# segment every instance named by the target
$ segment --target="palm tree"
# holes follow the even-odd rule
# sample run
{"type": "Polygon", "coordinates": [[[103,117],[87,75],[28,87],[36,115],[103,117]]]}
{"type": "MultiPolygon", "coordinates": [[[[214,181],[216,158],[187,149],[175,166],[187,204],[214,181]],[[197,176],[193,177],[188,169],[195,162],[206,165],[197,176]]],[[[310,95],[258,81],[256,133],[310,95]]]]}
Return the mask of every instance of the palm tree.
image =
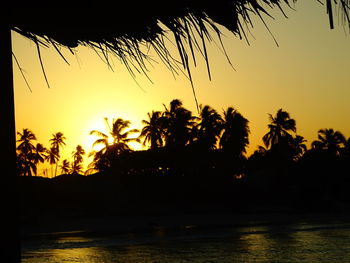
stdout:
{"type": "Polygon", "coordinates": [[[61,166],[60,164],[61,173],[64,174],[68,174],[70,171],[71,170],[69,161],[66,159],[65,158],[62,162],[61,166]]]}
{"type": "Polygon", "coordinates": [[[19,154],[18,156],[17,154],[17,159],[16,161],[18,174],[24,176],[32,176],[33,174],[36,175],[37,173],[37,167],[35,163],[30,159],[26,159],[24,156],[24,155],[19,154]]]}
{"type": "MultiPolygon", "coordinates": [[[[31,158],[36,166],[39,164],[37,163],[43,163],[45,161],[47,150],[41,143],[37,143],[35,147],[35,149],[33,153],[31,154],[31,158]]],[[[37,174],[36,172],[35,175],[37,174]]]]}
{"type": "Polygon", "coordinates": [[[332,129],[320,129],[318,132],[318,140],[313,141],[311,145],[313,149],[320,149],[325,150],[333,154],[338,155],[340,152],[341,146],[345,144],[346,141],[344,136],[341,132],[337,131],[335,131],[332,129]]]}
{"type": "Polygon", "coordinates": [[[47,154],[45,159],[50,163],[51,167],[51,177],[53,177],[53,166],[55,163],[56,165],[59,159],[59,156],[57,152],[57,149],[53,147],[51,147],[48,151],[47,149],[47,154]]]}
{"type": "Polygon", "coordinates": [[[45,157],[46,157],[47,150],[41,143],[37,143],[35,147],[35,149],[33,153],[33,159],[35,164],[42,163],[45,161],[45,157]]]}
{"type": "Polygon", "coordinates": [[[223,126],[223,132],[220,139],[220,146],[224,151],[232,153],[234,156],[241,157],[246,153],[246,148],[249,143],[249,134],[250,130],[248,125],[249,121],[245,118],[236,110],[232,107],[228,107],[226,111],[224,111],[223,126]]]}
{"type": "Polygon", "coordinates": [[[303,136],[297,135],[296,135],[291,142],[291,146],[293,150],[294,154],[294,159],[298,159],[307,151],[307,147],[305,143],[307,141],[303,136]]]}
{"type": "MultiPolygon", "coordinates": [[[[51,145],[52,148],[55,149],[58,160],[60,157],[60,147],[66,145],[64,141],[66,139],[61,131],[56,133],[52,134],[52,139],[50,139],[51,145]]],[[[56,162],[55,175],[56,176],[57,174],[58,162],[56,162]]]]}
{"type": "Polygon", "coordinates": [[[36,163],[35,165],[32,159],[33,155],[33,152],[35,152],[36,148],[32,142],[32,141],[36,140],[36,137],[33,132],[28,129],[23,129],[22,134],[21,132],[17,132],[20,138],[16,141],[20,144],[17,146],[18,154],[17,162],[21,168],[20,170],[24,176],[32,176],[32,170],[36,175],[36,163]]]}
{"type": "Polygon", "coordinates": [[[85,151],[82,147],[81,145],[77,145],[76,150],[72,152],[74,161],[73,161],[71,169],[71,173],[74,174],[82,173],[82,169],[83,155],[85,155],[85,151]]]}
{"type": "Polygon", "coordinates": [[[116,120],[113,119],[112,126],[109,125],[107,117],[105,120],[109,130],[109,134],[106,134],[100,131],[94,130],[90,132],[90,135],[95,135],[101,137],[93,143],[93,147],[97,145],[103,145],[102,149],[98,151],[93,151],[89,156],[93,155],[94,157],[93,165],[98,169],[109,167],[111,159],[114,158],[123,153],[131,150],[128,144],[133,141],[139,142],[139,138],[129,138],[130,135],[139,131],[136,129],[125,130],[130,127],[130,121],[119,118],[116,120]],[[112,138],[112,143],[109,142],[109,138],[112,138]],[[100,164],[103,163],[103,165],[100,164]]]}
{"type": "Polygon", "coordinates": [[[81,164],[79,163],[73,162],[70,172],[70,173],[74,175],[75,174],[81,174],[83,173],[83,169],[81,164]]]}
{"type": "Polygon", "coordinates": [[[17,132],[17,133],[20,137],[20,139],[16,141],[20,143],[19,144],[17,147],[17,150],[21,151],[23,153],[29,153],[35,150],[35,146],[32,143],[33,140],[36,140],[36,137],[33,132],[26,128],[25,128],[21,134],[21,132],[17,132]]]}
{"type": "Polygon", "coordinates": [[[219,113],[216,112],[216,110],[207,105],[204,106],[200,105],[200,120],[196,128],[197,129],[196,133],[198,143],[203,146],[207,149],[215,149],[217,144],[217,140],[220,138],[220,134],[222,130],[223,126],[223,121],[219,113]]]}
{"type": "Polygon", "coordinates": [[[92,173],[100,171],[103,171],[110,167],[111,163],[109,159],[109,155],[107,150],[109,146],[108,144],[106,147],[98,151],[93,150],[93,151],[89,153],[88,157],[93,157],[93,161],[88,165],[88,169],[85,172],[86,175],[92,174],[92,173]]]}
{"type": "Polygon", "coordinates": [[[131,123],[127,120],[123,120],[122,118],[118,118],[117,120],[113,121],[113,125],[110,129],[110,135],[112,136],[113,140],[113,144],[124,144],[126,148],[130,149],[129,148],[128,143],[135,141],[140,141],[136,138],[129,138],[130,135],[134,133],[138,133],[140,131],[137,129],[131,129],[127,131],[124,130],[129,128],[131,123]]]}
{"type": "Polygon", "coordinates": [[[283,141],[287,141],[288,142],[293,140],[292,135],[288,132],[293,131],[291,132],[296,132],[296,123],[294,119],[290,118],[290,116],[288,112],[284,111],[280,108],[277,112],[276,116],[274,117],[270,114],[269,113],[270,124],[268,125],[269,131],[268,133],[263,136],[263,141],[267,148],[269,148],[279,144],[283,141]]]}
{"type": "Polygon", "coordinates": [[[252,155],[250,155],[248,159],[250,163],[254,164],[250,167],[253,167],[253,169],[256,165],[256,163],[259,163],[260,166],[262,163],[266,163],[266,161],[265,157],[267,156],[268,152],[268,151],[264,146],[258,145],[257,148],[252,155]]]}
{"type": "Polygon", "coordinates": [[[191,112],[183,107],[182,101],[178,99],[175,99],[170,102],[169,110],[164,104],[165,111],[163,112],[164,128],[165,140],[166,146],[175,147],[182,147],[191,141],[192,129],[195,123],[195,117],[193,117],[191,112]]]}
{"type": "Polygon", "coordinates": [[[90,135],[96,135],[100,137],[100,138],[95,141],[93,145],[94,146],[100,144],[104,145],[105,147],[109,145],[110,145],[109,140],[108,140],[111,136],[112,140],[111,146],[112,145],[119,145],[118,149],[121,149],[130,150],[128,143],[134,141],[140,141],[136,138],[128,138],[131,134],[139,132],[139,130],[135,129],[133,129],[125,131],[125,129],[128,129],[130,125],[130,121],[119,118],[115,120],[113,118],[112,125],[112,126],[109,125],[108,120],[106,117],[105,120],[109,130],[109,135],[104,133],[100,131],[94,130],[90,132],[90,135]]]}
{"type": "Polygon", "coordinates": [[[82,147],[81,145],[77,145],[76,150],[72,152],[73,156],[74,163],[82,163],[83,159],[83,155],[85,155],[85,151],[82,147]]]}
{"type": "Polygon", "coordinates": [[[163,146],[163,122],[162,113],[159,111],[152,111],[152,113],[147,113],[148,117],[148,120],[142,120],[142,123],[144,126],[141,131],[139,138],[144,138],[143,145],[146,145],[146,143],[150,143],[150,148],[153,149],[163,146]]]}
{"type": "Polygon", "coordinates": [[[58,132],[53,134],[52,135],[52,139],[50,139],[51,145],[51,147],[55,148],[56,149],[57,149],[58,156],[60,151],[60,147],[66,145],[64,141],[65,140],[67,139],[65,138],[63,133],[62,132],[58,132]]]}

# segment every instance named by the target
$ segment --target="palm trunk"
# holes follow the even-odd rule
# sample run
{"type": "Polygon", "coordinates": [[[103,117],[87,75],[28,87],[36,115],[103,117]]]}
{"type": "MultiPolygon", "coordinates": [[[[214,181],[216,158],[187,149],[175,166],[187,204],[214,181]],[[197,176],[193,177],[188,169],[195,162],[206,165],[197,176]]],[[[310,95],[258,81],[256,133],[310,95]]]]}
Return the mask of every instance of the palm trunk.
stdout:
{"type": "Polygon", "coordinates": [[[57,160],[55,170],[55,178],[57,176],[58,162],[57,160]]]}
{"type": "Polygon", "coordinates": [[[0,167],[2,167],[1,180],[1,189],[2,215],[1,246],[1,262],[17,263],[21,261],[20,256],[20,244],[18,230],[18,205],[16,181],[16,140],[15,125],[14,100],[12,61],[11,32],[10,27],[2,23],[0,26],[0,106],[1,104],[0,121],[1,126],[0,133],[0,137],[4,142],[0,150],[0,167]]]}

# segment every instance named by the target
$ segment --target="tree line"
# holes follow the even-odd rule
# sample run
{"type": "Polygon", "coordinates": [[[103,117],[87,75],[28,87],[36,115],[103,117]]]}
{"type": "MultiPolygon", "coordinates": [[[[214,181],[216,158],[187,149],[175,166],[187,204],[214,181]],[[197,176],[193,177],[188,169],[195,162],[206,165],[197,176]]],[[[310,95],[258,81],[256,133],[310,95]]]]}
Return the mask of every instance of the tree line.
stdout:
{"type": "MultiPolygon", "coordinates": [[[[311,148],[307,150],[306,139],[296,133],[296,122],[287,111],[279,109],[275,115],[269,114],[268,132],[261,138],[264,145],[259,147],[251,156],[247,157],[246,152],[249,142],[249,121],[233,107],[229,107],[221,114],[208,105],[200,105],[199,115],[195,116],[183,106],[182,100],[173,99],[168,106],[163,104],[164,111],[154,111],[147,113],[147,119],[142,120],[143,127],[140,131],[136,129],[130,129],[131,122],[122,118],[114,119],[111,124],[105,119],[109,129],[108,133],[96,130],[92,130],[90,134],[98,137],[93,146],[102,145],[98,150],[94,150],[88,155],[94,157],[85,174],[92,174],[97,172],[112,171],[121,173],[188,174],[188,170],[204,171],[196,166],[205,167],[205,173],[213,169],[217,172],[234,175],[239,178],[260,169],[272,160],[288,168],[291,163],[296,164],[302,159],[323,155],[329,159],[336,158],[340,159],[349,158],[350,152],[350,138],[346,139],[341,132],[330,129],[319,129],[318,134],[318,139],[311,143],[311,148]],[[141,143],[149,149],[141,151],[133,151],[128,144],[133,141],[141,143]],[[136,138],[130,135],[140,133],[136,138]]],[[[52,135],[49,148],[44,147],[41,143],[34,143],[36,138],[33,132],[24,128],[22,132],[18,132],[17,157],[18,174],[22,176],[30,176],[37,175],[37,168],[40,163],[48,162],[51,166],[51,177],[56,176],[59,167],[61,174],[80,174],[84,173],[82,164],[85,151],[80,144],[72,153],[72,161],[64,160],[60,161],[60,150],[65,144],[65,136],[61,131],[52,135]]]]}
{"type": "MultiPolygon", "coordinates": [[[[59,160],[60,160],[60,151],[62,147],[66,145],[65,141],[66,139],[63,133],[59,132],[52,134],[52,138],[49,140],[50,144],[50,148],[46,148],[42,143],[34,143],[37,139],[34,133],[27,128],[24,128],[22,132],[17,132],[18,137],[17,144],[17,157],[16,162],[18,175],[23,176],[33,176],[38,174],[38,165],[47,161],[51,166],[50,177],[54,177],[57,176],[59,160]]],[[[83,173],[83,169],[82,165],[83,159],[83,155],[85,155],[85,151],[80,144],[76,148],[72,153],[73,160],[71,163],[66,159],[64,159],[59,167],[62,174],[79,174],[83,173]]],[[[49,173],[45,176],[49,177],[49,173]]]]}

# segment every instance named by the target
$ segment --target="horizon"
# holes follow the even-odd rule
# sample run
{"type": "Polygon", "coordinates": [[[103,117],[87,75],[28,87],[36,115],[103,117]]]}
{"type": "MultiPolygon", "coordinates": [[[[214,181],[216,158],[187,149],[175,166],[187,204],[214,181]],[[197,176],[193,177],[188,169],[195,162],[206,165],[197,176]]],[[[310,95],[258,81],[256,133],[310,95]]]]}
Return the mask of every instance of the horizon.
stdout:
{"type": "MultiPolygon", "coordinates": [[[[85,151],[82,162],[83,166],[82,168],[83,172],[80,174],[86,175],[85,173],[87,172],[89,164],[93,162],[93,156],[90,156],[93,152],[101,150],[104,146],[99,144],[95,145],[94,144],[99,137],[94,134],[90,134],[89,143],[92,147],[89,149],[82,147],[85,151]]],[[[95,131],[101,132],[108,135],[108,144],[111,145],[113,144],[113,138],[110,133],[110,128],[112,124],[117,118],[111,119],[107,118],[103,120],[104,126],[100,125],[95,131]]],[[[68,173],[59,172],[53,176],[52,171],[50,177],[48,169],[52,169],[52,165],[49,164],[47,160],[44,163],[38,164],[40,170],[36,176],[42,175],[42,177],[53,178],[60,175],[64,175],[68,173]]],[[[127,143],[132,151],[144,151],[151,150],[149,141],[146,145],[142,139],[139,141],[132,141],[127,143]]],[[[261,144],[256,146],[256,149],[252,152],[247,152],[242,155],[248,160],[255,152],[258,148],[262,146],[268,150],[273,150],[269,146],[265,144],[263,138],[261,138],[261,144]]],[[[73,151],[70,157],[59,158],[58,165],[60,166],[64,160],[68,160],[71,166],[73,163],[73,151]]],[[[311,144],[319,139],[317,133],[313,141],[305,141],[307,147],[305,151],[312,149],[311,144]]],[[[142,127],[135,132],[127,138],[140,138],[142,127]]],[[[220,137],[216,143],[215,142],[216,148],[213,150],[222,150],[222,147],[220,147],[219,142],[222,137],[224,130],[220,131],[220,137]]],[[[43,143],[37,139],[32,142],[35,146],[37,143],[41,143],[46,149],[50,149],[50,147],[46,147],[45,143],[43,143]]],[[[192,113],[192,117],[197,118],[196,123],[198,124],[201,119],[199,113],[198,115],[192,113]]],[[[349,134],[343,134],[340,132],[344,137],[345,140],[350,140],[349,134]]],[[[134,129],[132,123],[130,123],[130,127],[125,130],[126,131],[134,129]]],[[[301,136],[297,132],[293,132],[295,136],[301,136]]],[[[35,132],[29,128],[27,129],[35,135],[35,132]]],[[[167,148],[166,144],[159,147],[160,148],[167,148]]],[[[218,112],[223,119],[224,113],[218,112]]],[[[250,143],[247,144],[246,150],[250,148],[250,143]]],[[[270,115],[273,117],[275,117],[277,112],[270,115]]],[[[62,151],[67,145],[65,144],[61,149],[62,151]]],[[[165,109],[160,112],[164,115],[165,109]]],[[[191,145],[191,142],[188,142],[187,146],[191,145]]],[[[334,130],[335,133],[340,131],[334,130]]],[[[165,102],[162,106],[166,106],[165,102]]],[[[60,167],[58,171],[62,171],[60,167]]],[[[124,119],[125,122],[129,120],[124,119]]],[[[248,128],[249,126],[249,119],[248,121],[248,128]]],[[[291,119],[295,120],[291,116],[291,119]]],[[[80,144],[75,146],[81,146],[80,144]]],[[[199,105],[202,106],[207,106],[205,105],[199,105]]],[[[67,138],[63,141],[65,142],[67,138]]],[[[184,108],[186,108],[184,104],[184,108]]],[[[283,110],[282,108],[279,110],[283,110]]],[[[345,148],[345,141],[344,146],[345,148]]],[[[63,134],[64,137],[64,131],[63,134]]]]}
{"type": "MultiPolygon", "coordinates": [[[[279,108],[286,110],[297,123],[297,134],[305,136],[308,145],[317,138],[317,130],[324,128],[332,128],[341,132],[347,137],[350,133],[349,116],[350,108],[348,101],[350,94],[347,73],[350,57],[348,50],[350,39],[339,22],[334,30],[330,30],[324,6],[309,1],[295,4],[296,12],[286,8],[288,19],[278,12],[271,10],[276,21],[266,18],[269,27],[279,44],[278,48],[272,37],[257,18],[252,19],[255,27],[252,31],[253,37],[249,37],[250,45],[223,28],[223,42],[234,69],[231,68],[225,57],[213,43],[207,44],[212,81],[209,81],[205,64],[200,57],[196,68],[192,65],[192,75],[199,104],[208,104],[220,113],[229,106],[236,108],[250,123],[250,145],[247,156],[253,153],[258,145],[262,145],[262,136],[267,132],[268,114],[275,114],[279,108]],[[319,10],[310,15],[311,10],[319,10]]],[[[53,48],[41,49],[45,69],[51,88],[47,88],[36,53],[35,45],[13,32],[13,51],[24,71],[32,90],[32,94],[25,83],[17,66],[14,64],[15,99],[16,111],[16,131],[28,128],[34,132],[40,142],[47,146],[52,134],[60,131],[65,134],[67,146],[63,150],[61,160],[69,158],[76,145],[80,144],[88,153],[91,140],[88,134],[91,130],[100,130],[105,116],[110,119],[120,117],[131,121],[131,128],[141,128],[141,120],[146,118],[147,111],[162,110],[162,103],[168,104],[174,98],[182,99],[185,107],[197,115],[190,82],[181,74],[174,80],[171,73],[163,65],[154,63],[148,72],[153,84],[143,75],[136,75],[137,84],[117,59],[112,59],[113,71],[109,69],[93,51],[83,47],[77,48],[77,56],[69,55],[69,51],[61,50],[71,64],[66,64],[53,48]]]]}

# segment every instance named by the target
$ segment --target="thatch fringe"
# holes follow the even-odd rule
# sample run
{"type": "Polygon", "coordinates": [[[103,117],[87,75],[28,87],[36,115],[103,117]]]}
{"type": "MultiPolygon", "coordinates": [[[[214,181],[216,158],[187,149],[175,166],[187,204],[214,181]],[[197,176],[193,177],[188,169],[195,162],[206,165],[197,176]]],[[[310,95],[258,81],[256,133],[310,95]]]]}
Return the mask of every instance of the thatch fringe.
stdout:
{"type": "MultiPolygon", "coordinates": [[[[64,60],[68,63],[60,51],[59,47],[64,46],[74,53],[74,48],[80,45],[88,46],[96,50],[107,65],[112,68],[108,54],[116,55],[126,67],[130,74],[135,77],[135,72],[147,74],[147,65],[152,59],[149,55],[149,48],[153,49],[160,59],[173,74],[185,73],[193,85],[190,68],[190,62],[197,65],[196,51],[202,56],[206,64],[209,78],[211,78],[209,58],[207,51],[207,43],[212,42],[214,38],[212,34],[216,35],[221,47],[227,57],[221,38],[221,32],[217,25],[222,25],[241,38],[249,40],[245,31],[252,25],[251,15],[257,15],[268,29],[262,15],[270,16],[268,9],[277,7],[285,15],[282,4],[288,7],[298,0],[201,0],[178,0],[173,2],[168,2],[163,6],[159,6],[157,1],[138,1],[131,3],[119,3],[118,10],[106,8],[101,12],[92,8],[79,10],[72,8],[58,9],[24,8],[11,9],[8,13],[8,19],[11,29],[35,42],[39,46],[53,46],[64,60]],[[167,43],[164,38],[168,39],[167,33],[172,33],[178,52],[179,61],[174,55],[170,54],[167,43]]],[[[334,28],[333,15],[334,6],[338,7],[343,22],[350,27],[349,4],[350,0],[315,0],[325,4],[329,18],[330,28],[334,28]]]]}

